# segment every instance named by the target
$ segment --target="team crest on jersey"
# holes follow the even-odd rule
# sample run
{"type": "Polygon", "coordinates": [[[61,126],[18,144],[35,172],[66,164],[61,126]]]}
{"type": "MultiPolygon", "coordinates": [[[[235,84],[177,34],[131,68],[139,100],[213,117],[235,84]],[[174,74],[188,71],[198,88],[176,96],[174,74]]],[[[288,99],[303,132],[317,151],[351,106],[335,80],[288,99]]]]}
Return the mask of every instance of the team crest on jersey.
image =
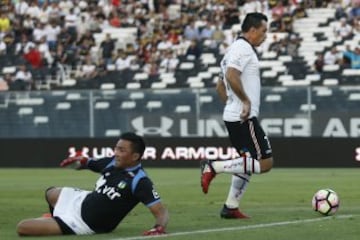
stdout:
{"type": "Polygon", "coordinates": [[[127,183],[124,181],[122,181],[116,186],[120,189],[124,189],[126,187],[127,183]]]}

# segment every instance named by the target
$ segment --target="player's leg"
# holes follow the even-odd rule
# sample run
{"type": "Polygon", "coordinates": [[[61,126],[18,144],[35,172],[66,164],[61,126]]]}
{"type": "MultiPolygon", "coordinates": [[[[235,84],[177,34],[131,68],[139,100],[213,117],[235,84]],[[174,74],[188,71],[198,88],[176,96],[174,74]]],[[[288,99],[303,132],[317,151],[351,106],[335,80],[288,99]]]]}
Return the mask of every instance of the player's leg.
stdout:
{"type": "Polygon", "coordinates": [[[228,195],[224,205],[220,212],[220,217],[223,218],[231,219],[238,218],[238,219],[249,218],[246,214],[242,213],[239,209],[240,202],[244,194],[249,183],[250,175],[243,174],[240,174],[236,175],[232,175],[232,179],[228,195]]]}
{"type": "Polygon", "coordinates": [[[52,213],[62,188],[49,187],[45,192],[45,198],[49,206],[51,214],[43,214],[47,217],[43,217],[31,219],[27,219],[20,222],[17,226],[17,233],[21,236],[34,236],[57,235],[61,235],[62,231],[59,225],[56,220],[52,218],[52,213]]]}
{"type": "MultiPolygon", "coordinates": [[[[83,235],[94,234],[94,232],[83,220],[81,212],[82,204],[84,200],[90,192],[76,188],[66,187],[62,187],[59,195],[58,195],[56,203],[54,208],[53,217],[57,221],[59,225],[62,230],[63,234],[70,234],[83,235]]],[[[55,200],[58,192],[55,191],[53,196],[55,200]]]]}
{"type": "Polygon", "coordinates": [[[239,151],[239,148],[246,148],[250,152],[251,156],[246,156],[242,155],[238,158],[230,160],[214,160],[208,161],[202,164],[211,166],[207,169],[213,170],[215,174],[220,173],[243,174],[258,174],[268,172],[272,167],[273,163],[271,146],[268,139],[255,117],[243,123],[235,122],[226,122],[226,125],[229,132],[229,136],[233,146],[239,151]]]}
{"type": "Polygon", "coordinates": [[[53,211],[56,204],[61,191],[61,188],[53,187],[49,187],[45,192],[45,199],[47,202],[49,206],[49,209],[52,216],[53,212],[53,211]]]}
{"type": "Polygon", "coordinates": [[[240,149],[246,147],[252,156],[242,155],[238,158],[230,160],[207,160],[201,161],[201,183],[204,194],[208,192],[208,186],[217,173],[245,174],[246,175],[265,173],[271,169],[273,164],[271,147],[267,137],[256,118],[253,118],[243,123],[237,122],[225,122],[227,128],[229,132],[229,136],[233,146],[238,150],[241,155],[240,149]]]}
{"type": "Polygon", "coordinates": [[[30,219],[22,220],[17,226],[17,232],[19,236],[36,236],[57,235],[62,235],[62,231],[55,219],[51,218],[33,218],[35,219],[30,219]]]}
{"type": "MultiPolygon", "coordinates": [[[[240,202],[245,192],[250,180],[251,175],[245,174],[238,174],[233,176],[228,196],[222,209],[219,215],[223,218],[248,218],[248,216],[241,212],[239,209],[240,202]]],[[[231,134],[234,135],[231,139],[233,146],[236,146],[237,151],[239,152],[241,156],[247,156],[245,155],[251,156],[256,159],[260,158],[258,153],[259,151],[255,148],[255,144],[252,142],[259,142],[259,141],[253,139],[249,133],[255,132],[256,138],[264,139],[265,136],[256,119],[254,119],[255,121],[250,122],[249,125],[253,124],[253,128],[246,127],[244,133],[243,131],[243,136],[235,134],[231,134]],[[254,131],[247,131],[247,129],[254,129],[254,131]],[[247,148],[243,151],[239,148],[245,148],[243,147],[247,148]],[[241,141],[245,139],[248,139],[248,141],[241,141]]],[[[238,129],[236,123],[233,127],[229,126],[229,132],[235,133],[240,132],[241,134],[241,129],[238,129]]],[[[269,151],[268,148],[269,144],[264,142],[260,142],[260,147],[264,152],[269,151]],[[266,147],[263,146],[266,145],[266,147]]]]}
{"type": "MultiPolygon", "coordinates": [[[[230,187],[227,198],[223,207],[220,212],[220,216],[221,218],[232,219],[240,219],[249,218],[249,216],[243,213],[239,210],[240,202],[245,193],[246,190],[250,180],[251,175],[245,174],[233,174],[232,177],[230,187]]],[[[238,146],[237,150],[241,156],[250,156],[250,154],[247,149],[241,150],[240,151],[240,147],[241,143],[237,143],[238,146]]]]}

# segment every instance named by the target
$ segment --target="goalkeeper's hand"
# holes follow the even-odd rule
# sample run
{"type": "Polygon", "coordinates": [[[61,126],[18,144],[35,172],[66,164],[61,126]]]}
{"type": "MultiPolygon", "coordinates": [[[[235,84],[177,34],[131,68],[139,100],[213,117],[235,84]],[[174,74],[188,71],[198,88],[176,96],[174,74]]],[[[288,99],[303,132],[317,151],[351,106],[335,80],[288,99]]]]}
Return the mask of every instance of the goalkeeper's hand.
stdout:
{"type": "Polygon", "coordinates": [[[60,164],[61,167],[64,167],[71,166],[76,169],[78,170],[86,167],[88,160],[88,158],[83,156],[77,156],[73,157],[70,157],[66,159],[63,160],[60,164]]]}
{"type": "Polygon", "coordinates": [[[148,230],[143,233],[144,236],[148,236],[159,235],[166,234],[165,229],[164,227],[159,225],[155,225],[152,229],[148,230]]]}

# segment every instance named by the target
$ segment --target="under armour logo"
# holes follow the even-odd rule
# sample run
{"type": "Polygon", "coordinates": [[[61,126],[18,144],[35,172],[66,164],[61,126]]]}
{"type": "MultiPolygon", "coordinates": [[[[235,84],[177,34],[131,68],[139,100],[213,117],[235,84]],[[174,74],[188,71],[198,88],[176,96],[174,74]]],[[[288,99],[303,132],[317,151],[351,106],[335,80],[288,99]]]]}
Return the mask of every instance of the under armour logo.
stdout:
{"type": "Polygon", "coordinates": [[[172,135],[169,131],[171,127],[173,124],[173,120],[169,118],[165,117],[161,117],[160,120],[160,126],[151,126],[145,127],[144,121],[144,117],[140,116],[132,120],[132,125],[136,131],[136,134],[144,136],[145,135],[159,135],[163,137],[169,137],[172,135]]]}
{"type": "Polygon", "coordinates": [[[69,157],[77,157],[81,156],[89,158],[89,148],[85,147],[81,148],[83,149],[79,151],[77,151],[75,147],[70,147],[68,151],[69,153],[69,157]]]}

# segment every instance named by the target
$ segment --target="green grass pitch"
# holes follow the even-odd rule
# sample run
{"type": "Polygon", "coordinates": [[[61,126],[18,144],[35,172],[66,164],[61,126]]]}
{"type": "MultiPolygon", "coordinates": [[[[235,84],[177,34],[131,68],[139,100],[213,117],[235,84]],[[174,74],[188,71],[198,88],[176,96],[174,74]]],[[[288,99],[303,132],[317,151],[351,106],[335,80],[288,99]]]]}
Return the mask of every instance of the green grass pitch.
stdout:
{"type": "MultiPolygon", "coordinates": [[[[216,177],[212,183],[208,194],[204,195],[201,191],[199,180],[199,169],[189,168],[190,169],[147,168],[148,173],[155,183],[162,198],[170,213],[170,220],[167,230],[170,235],[158,239],[197,239],[216,240],[220,239],[273,240],[301,240],[305,239],[328,240],[358,240],[360,235],[360,209],[359,205],[360,195],[359,187],[360,179],[359,169],[288,169],[276,168],[266,174],[253,176],[247,192],[242,202],[242,209],[253,218],[246,220],[228,220],[220,219],[219,213],[229,188],[230,175],[223,174],[216,177]],[[314,193],[320,188],[333,188],[340,195],[340,209],[334,217],[322,217],[311,209],[311,199],[314,193]]],[[[48,211],[44,198],[44,190],[49,186],[74,186],[86,189],[93,188],[98,175],[89,171],[77,171],[69,169],[0,169],[0,204],[1,208],[0,223],[0,239],[7,240],[18,239],[15,230],[16,225],[19,220],[38,216],[48,211]]],[[[44,237],[40,239],[110,239],[114,240],[127,239],[146,239],[140,235],[154,224],[154,219],[145,207],[139,204],[113,233],[90,236],[44,237]]]]}

